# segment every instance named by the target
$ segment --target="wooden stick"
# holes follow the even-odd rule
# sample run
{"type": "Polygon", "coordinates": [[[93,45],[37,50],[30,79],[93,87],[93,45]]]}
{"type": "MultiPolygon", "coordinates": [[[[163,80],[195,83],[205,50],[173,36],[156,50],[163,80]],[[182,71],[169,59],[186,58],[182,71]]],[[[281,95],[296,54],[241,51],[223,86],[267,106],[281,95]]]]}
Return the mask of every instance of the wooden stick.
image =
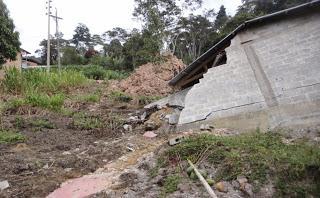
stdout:
{"type": "Polygon", "coordinates": [[[211,196],[209,197],[216,198],[218,197],[216,195],[210,186],[207,182],[203,177],[201,174],[192,162],[188,159],[188,162],[191,167],[192,167],[196,174],[199,179],[209,194],[211,196]]]}

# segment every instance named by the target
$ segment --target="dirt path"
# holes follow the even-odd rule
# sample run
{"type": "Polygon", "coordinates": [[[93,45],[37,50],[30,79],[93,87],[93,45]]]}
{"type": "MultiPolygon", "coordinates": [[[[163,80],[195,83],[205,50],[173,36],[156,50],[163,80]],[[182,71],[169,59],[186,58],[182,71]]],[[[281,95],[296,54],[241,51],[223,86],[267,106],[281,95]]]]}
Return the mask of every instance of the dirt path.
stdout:
{"type": "Polygon", "coordinates": [[[141,135],[130,137],[130,144],[136,146],[136,150],[125,155],[124,155],[115,161],[107,164],[92,174],[86,175],[80,178],[70,180],[62,184],[61,187],[56,190],[47,197],[49,198],[72,197],[84,197],[96,194],[104,190],[119,190],[119,188],[124,188],[123,183],[119,178],[125,172],[132,169],[138,162],[140,160],[154,151],[159,146],[164,143],[164,139],[149,140],[151,139],[141,138],[141,135]]]}

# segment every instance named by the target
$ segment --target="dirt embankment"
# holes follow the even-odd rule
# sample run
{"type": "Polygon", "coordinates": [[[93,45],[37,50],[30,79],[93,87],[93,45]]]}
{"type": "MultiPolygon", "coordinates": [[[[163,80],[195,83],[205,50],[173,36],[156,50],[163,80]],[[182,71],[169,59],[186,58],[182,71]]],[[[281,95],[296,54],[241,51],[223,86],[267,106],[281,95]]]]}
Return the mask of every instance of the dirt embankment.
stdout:
{"type": "Polygon", "coordinates": [[[176,57],[172,55],[168,55],[163,62],[159,63],[148,63],[139,67],[126,79],[119,82],[112,82],[112,88],[119,89],[131,95],[148,96],[163,96],[167,95],[173,91],[171,87],[167,83],[173,78],[174,74],[182,70],[185,66],[181,60],[176,57]]]}

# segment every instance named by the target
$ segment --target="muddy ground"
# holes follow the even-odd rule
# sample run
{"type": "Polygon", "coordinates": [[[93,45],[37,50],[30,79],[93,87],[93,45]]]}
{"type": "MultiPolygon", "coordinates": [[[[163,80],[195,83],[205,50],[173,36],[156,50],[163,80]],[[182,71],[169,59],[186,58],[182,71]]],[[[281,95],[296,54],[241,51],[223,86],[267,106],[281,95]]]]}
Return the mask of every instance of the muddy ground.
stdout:
{"type": "Polygon", "coordinates": [[[100,103],[76,102],[69,101],[65,103],[68,107],[68,112],[60,112],[58,113],[32,107],[24,107],[16,109],[10,109],[2,113],[2,125],[7,129],[18,131],[26,137],[25,141],[17,142],[10,144],[0,144],[0,181],[8,180],[10,187],[5,190],[0,192],[0,197],[44,197],[57,188],[63,182],[69,179],[78,177],[95,171],[109,162],[118,158],[128,152],[127,145],[128,137],[133,135],[139,131],[125,132],[122,127],[123,120],[127,117],[128,113],[135,111],[137,107],[111,103],[108,98],[102,97],[100,103]],[[77,115],[80,111],[85,112],[87,118],[99,119],[99,124],[92,127],[92,123],[82,125],[76,122],[86,122],[86,120],[75,121],[77,115]]]}

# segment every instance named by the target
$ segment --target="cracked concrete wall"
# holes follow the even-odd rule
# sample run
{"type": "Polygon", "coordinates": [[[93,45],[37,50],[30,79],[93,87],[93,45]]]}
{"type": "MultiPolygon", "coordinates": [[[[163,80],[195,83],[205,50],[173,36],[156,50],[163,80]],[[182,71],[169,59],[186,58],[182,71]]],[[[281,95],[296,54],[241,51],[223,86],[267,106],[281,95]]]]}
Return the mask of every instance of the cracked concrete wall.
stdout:
{"type": "Polygon", "coordinates": [[[143,108],[147,109],[151,108],[155,106],[161,107],[159,108],[169,105],[167,106],[179,107],[184,108],[185,106],[185,98],[187,94],[192,87],[185,89],[177,92],[159,100],[150,104],[147,105],[143,108]]]}
{"type": "MultiPolygon", "coordinates": [[[[204,78],[189,91],[185,99],[185,107],[181,113],[179,121],[179,126],[181,126],[205,120],[210,120],[214,123],[215,121],[238,115],[243,115],[251,113],[246,119],[238,119],[243,121],[256,118],[252,112],[259,112],[262,117],[255,122],[252,122],[252,127],[275,128],[273,127],[301,124],[311,125],[312,124],[320,124],[320,24],[320,13],[312,13],[299,17],[283,20],[251,28],[238,34],[231,42],[231,46],[226,49],[228,59],[227,64],[217,67],[209,69],[204,78]]],[[[227,120],[224,125],[229,128],[227,120]]]]}

